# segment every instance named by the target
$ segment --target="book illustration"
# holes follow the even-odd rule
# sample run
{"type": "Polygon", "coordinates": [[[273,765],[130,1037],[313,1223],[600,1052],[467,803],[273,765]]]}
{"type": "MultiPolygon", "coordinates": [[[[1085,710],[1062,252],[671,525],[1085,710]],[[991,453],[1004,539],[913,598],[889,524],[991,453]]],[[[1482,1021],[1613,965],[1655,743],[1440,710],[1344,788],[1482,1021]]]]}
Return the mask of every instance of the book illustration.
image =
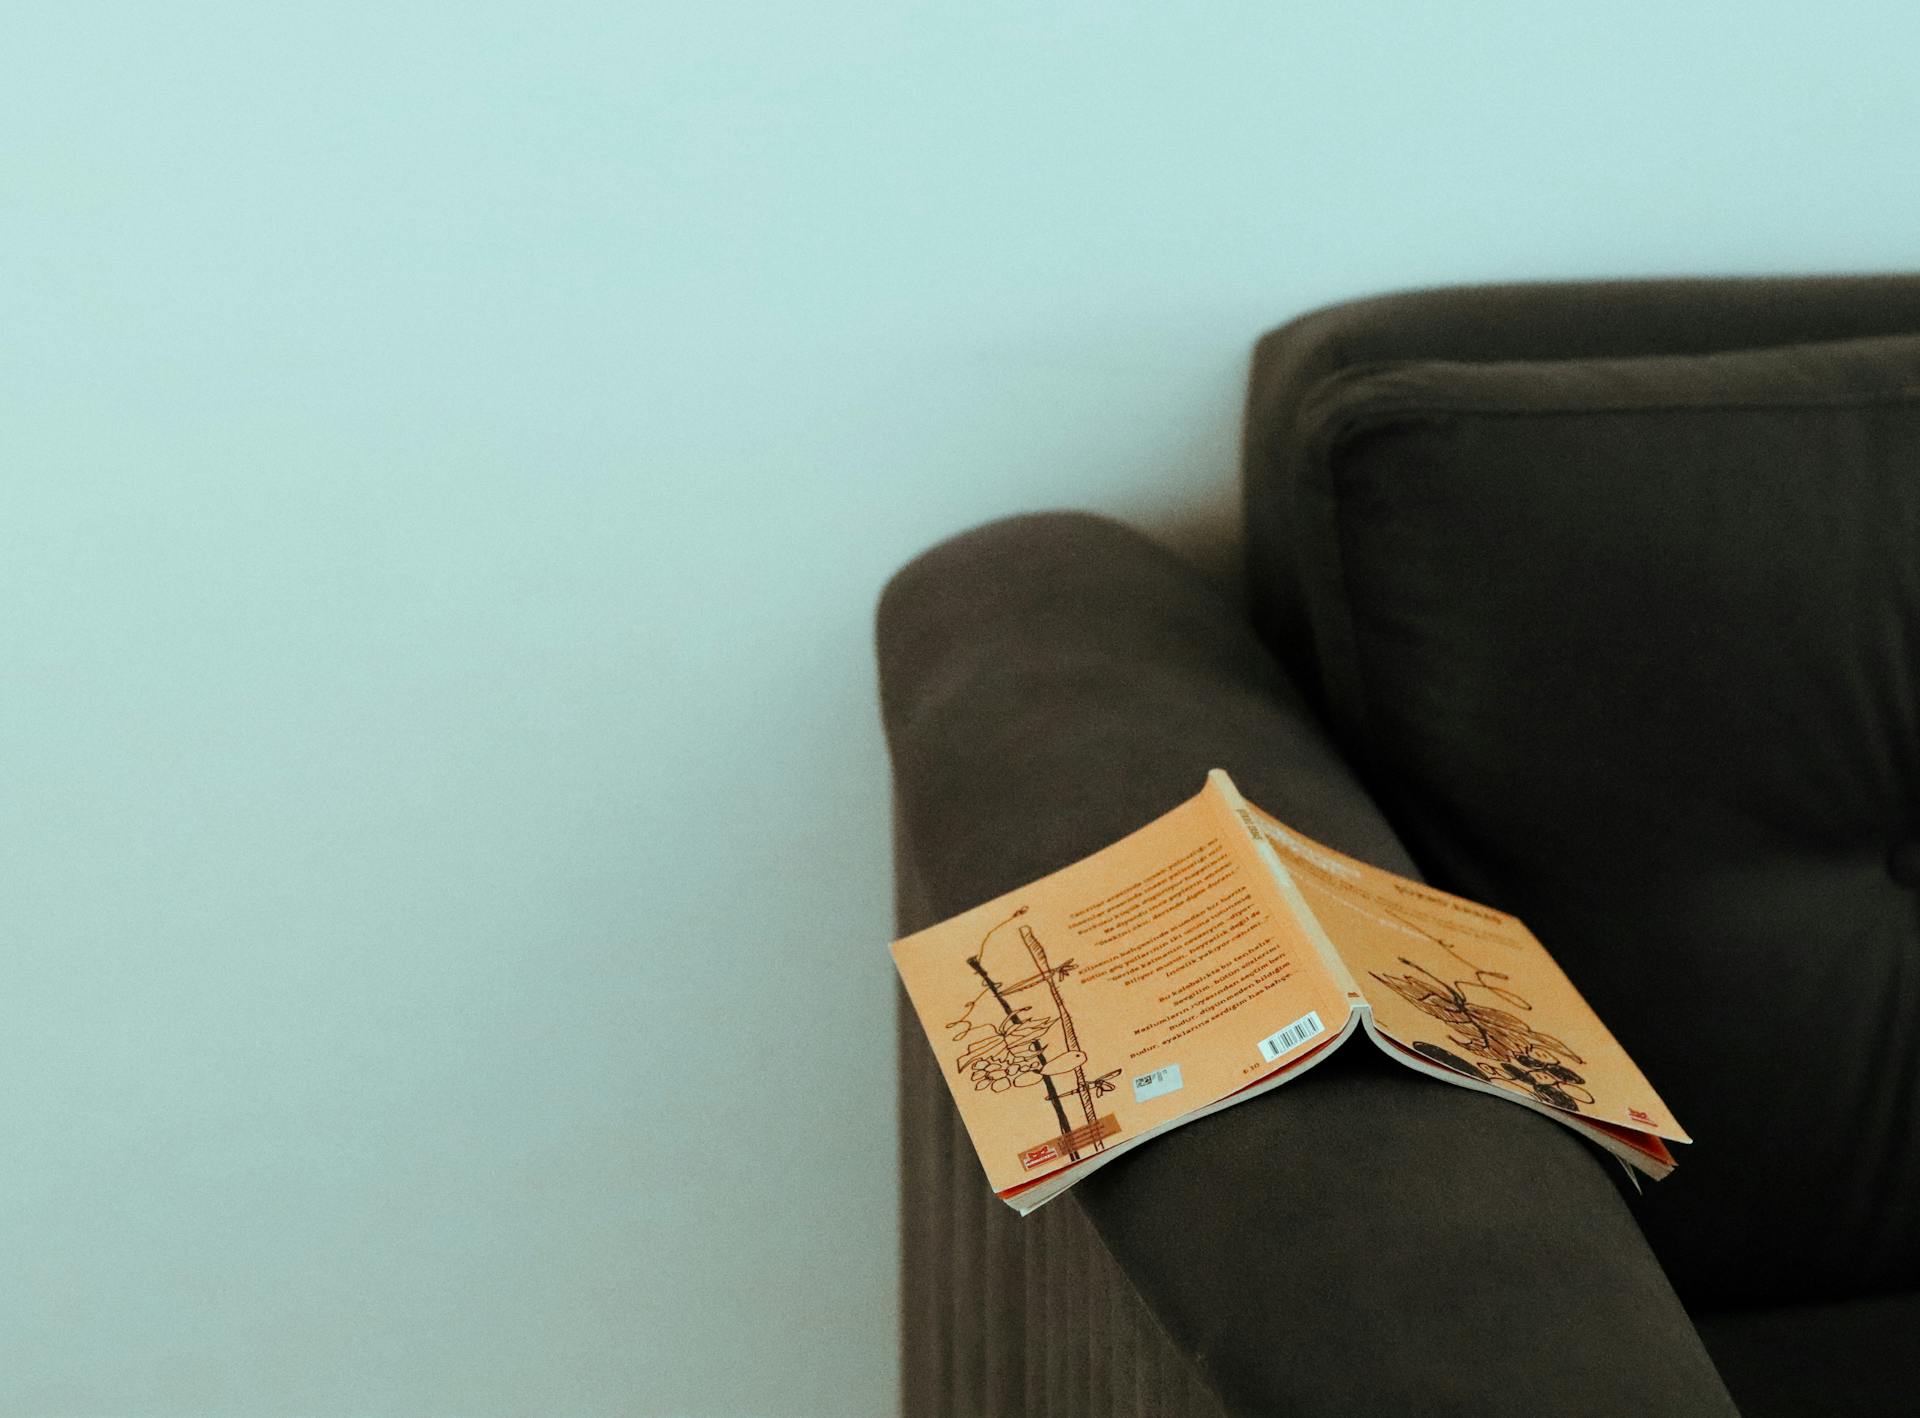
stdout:
{"type": "Polygon", "coordinates": [[[1664,1141],[1689,1141],[1646,1080],[1546,950],[1517,917],[1353,859],[1286,829],[1282,837],[1217,769],[1198,795],[1087,858],[894,943],[892,956],[996,1195],[1025,1216],[1094,1170],[1160,1133],[1287,1084],[1358,1032],[1428,1077],[1493,1094],[1558,1120],[1639,1174],[1659,1178],[1675,1167],[1664,1141]]]}
{"type": "Polygon", "coordinates": [[[1423,977],[1370,974],[1423,1012],[1449,1026],[1448,1042],[1472,1057],[1465,1057],[1444,1045],[1421,1041],[1409,1044],[1417,1052],[1451,1069],[1531,1092],[1539,1101],[1576,1114],[1596,1099],[1574,1067],[1586,1061],[1564,1041],[1529,1024],[1498,1004],[1529,1013],[1535,1006],[1510,987],[1510,975],[1480,966],[1465,956],[1456,945],[1403,913],[1389,909],[1387,914],[1405,928],[1432,942],[1469,974],[1448,981],[1402,956],[1399,961],[1423,977]],[[1490,998],[1494,1003],[1476,1002],[1469,990],[1490,998]]]}
{"type": "Polygon", "coordinates": [[[1370,976],[1449,1028],[1447,1042],[1473,1056],[1468,1058],[1442,1045],[1426,1041],[1411,1042],[1410,1047],[1434,1061],[1459,1072],[1527,1089],[1543,1102],[1573,1113],[1596,1100],[1572,1065],[1586,1062],[1562,1040],[1536,1029],[1508,1011],[1470,999],[1468,989],[1483,990],[1520,1009],[1530,1011],[1533,1006],[1509,989],[1484,983],[1488,977],[1506,980],[1507,976],[1475,968],[1473,977],[1448,981],[1403,956],[1399,961],[1417,973],[1397,976],[1370,972],[1370,976]]]}
{"type": "Polygon", "coordinates": [[[1028,912],[1024,905],[988,931],[966,963],[982,982],[982,987],[949,1024],[952,1041],[964,1046],[954,1060],[956,1070],[970,1080],[973,1091],[998,1093],[1040,1086],[1057,1128],[1051,1140],[1020,1155],[1028,1168],[1063,1157],[1070,1162],[1104,1149],[1115,1128],[1099,1116],[1094,1100],[1115,1090],[1119,1068],[1093,1078],[1059,985],[1075,968],[1071,959],[1052,966],[1039,936],[1024,921],[1015,928],[1024,955],[1016,955],[1003,931],[1028,912]],[[1046,995],[1017,1002],[1014,997],[1043,991],[1046,995]]]}

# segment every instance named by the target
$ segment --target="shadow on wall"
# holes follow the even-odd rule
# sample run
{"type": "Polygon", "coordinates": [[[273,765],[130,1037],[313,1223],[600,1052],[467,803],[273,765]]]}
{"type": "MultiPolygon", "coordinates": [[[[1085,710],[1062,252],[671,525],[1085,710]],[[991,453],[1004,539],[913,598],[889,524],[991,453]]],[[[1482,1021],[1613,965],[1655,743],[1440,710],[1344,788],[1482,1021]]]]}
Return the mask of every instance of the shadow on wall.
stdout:
{"type": "Polygon", "coordinates": [[[1276,310],[1109,312],[882,351],[887,373],[854,391],[841,415],[861,457],[834,456],[830,466],[871,468],[875,498],[897,512],[886,574],[926,547],[984,521],[1031,510],[1084,510],[1116,517],[1163,543],[1233,598],[1241,593],[1239,442],[1251,352],[1259,335],[1289,312],[1283,301],[1276,310]],[[916,470],[911,483],[900,478],[901,468],[916,470]]]}
{"type": "Polygon", "coordinates": [[[1185,499],[1172,508],[1128,507],[1117,513],[1120,519],[1136,526],[1188,563],[1234,604],[1244,604],[1246,596],[1242,513],[1236,472],[1207,489],[1204,498],[1185,499]]]}

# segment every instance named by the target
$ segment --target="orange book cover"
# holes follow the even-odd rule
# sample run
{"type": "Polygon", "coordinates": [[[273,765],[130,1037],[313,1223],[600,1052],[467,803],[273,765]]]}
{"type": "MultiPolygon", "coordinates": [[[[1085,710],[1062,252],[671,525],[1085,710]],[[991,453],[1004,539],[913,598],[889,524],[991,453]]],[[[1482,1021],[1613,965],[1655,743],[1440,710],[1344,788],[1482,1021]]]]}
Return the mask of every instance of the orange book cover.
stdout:
{"type": "Polygon", "coordinates": [[[1538,943],[1516,919],[1357,861],[1300,836],[1244,801],[1225,773],[1215,769],[1198,795],[1093,856],[893,944],[892,956],[994,1190],[1024,1214],[1053,1197],[1094,1167],[1161,1132],[1289,1081],[1361,1029],[1392,1057],[1432,1077],[1494,1093],[1564,1120],[1644,1173],[1662,1176],[1672,1165],[1659,1137],[1687,1141],[1649,1085],[1538,943]]]}
{"type": "Polygon", "coordinates": [[[1293,833],[1270,816],[1250,808],[1261,835],[1354,976],[1369,1006],[1368,1028],[1425,1062],[1585,1122],[1681,1142],[1690,1141],[1644,1076],[1530,930],[1511,915],[1375,867],[1293,833]]]}

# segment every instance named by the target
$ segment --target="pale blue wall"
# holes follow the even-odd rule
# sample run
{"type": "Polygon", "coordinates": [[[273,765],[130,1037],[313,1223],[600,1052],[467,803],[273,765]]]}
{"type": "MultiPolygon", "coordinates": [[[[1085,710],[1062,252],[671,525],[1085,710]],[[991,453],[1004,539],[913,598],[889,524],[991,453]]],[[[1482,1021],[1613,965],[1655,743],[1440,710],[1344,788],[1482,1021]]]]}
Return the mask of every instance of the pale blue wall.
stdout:
{"type": "Polygon", "coordinates": [[[1234,424],[1246,350],[1260,328],[1327,300],[1398,286],[1495,278],[1911,267],[1920,219],[1920,34],[1907,6],[1439,4],[645,3],[7,6],[0,52],[0,1101],[0,1413],[96,1415],[884,1414],[892,1405],[894,1240],[884,758],[873,709],[869,608],[887,571],[967,522],[1041,504],[1089,505],[1205,543],[1231,516],[1234,424]]]}

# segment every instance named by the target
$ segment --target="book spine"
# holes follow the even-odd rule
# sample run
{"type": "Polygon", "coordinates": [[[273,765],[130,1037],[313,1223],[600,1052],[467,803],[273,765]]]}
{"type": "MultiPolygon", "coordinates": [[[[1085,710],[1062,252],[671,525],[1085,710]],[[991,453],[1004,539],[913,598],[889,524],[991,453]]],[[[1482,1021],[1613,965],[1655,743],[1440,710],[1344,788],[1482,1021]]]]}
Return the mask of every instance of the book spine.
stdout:
{"type": "Polygon", "coordinates": [[[1208,783],[1217,793],[1234,820],[1247,832],[1256,853],[1267,868],[1297,921],[1317,951],[1322,961],[1353,1008],[1366,1010],[1367,1004],[1354,977],[1301,893],[1295,880],[1262,830],[1254,814],[1225,770],[1216,768],[1209,771],[1208,783]]]}

